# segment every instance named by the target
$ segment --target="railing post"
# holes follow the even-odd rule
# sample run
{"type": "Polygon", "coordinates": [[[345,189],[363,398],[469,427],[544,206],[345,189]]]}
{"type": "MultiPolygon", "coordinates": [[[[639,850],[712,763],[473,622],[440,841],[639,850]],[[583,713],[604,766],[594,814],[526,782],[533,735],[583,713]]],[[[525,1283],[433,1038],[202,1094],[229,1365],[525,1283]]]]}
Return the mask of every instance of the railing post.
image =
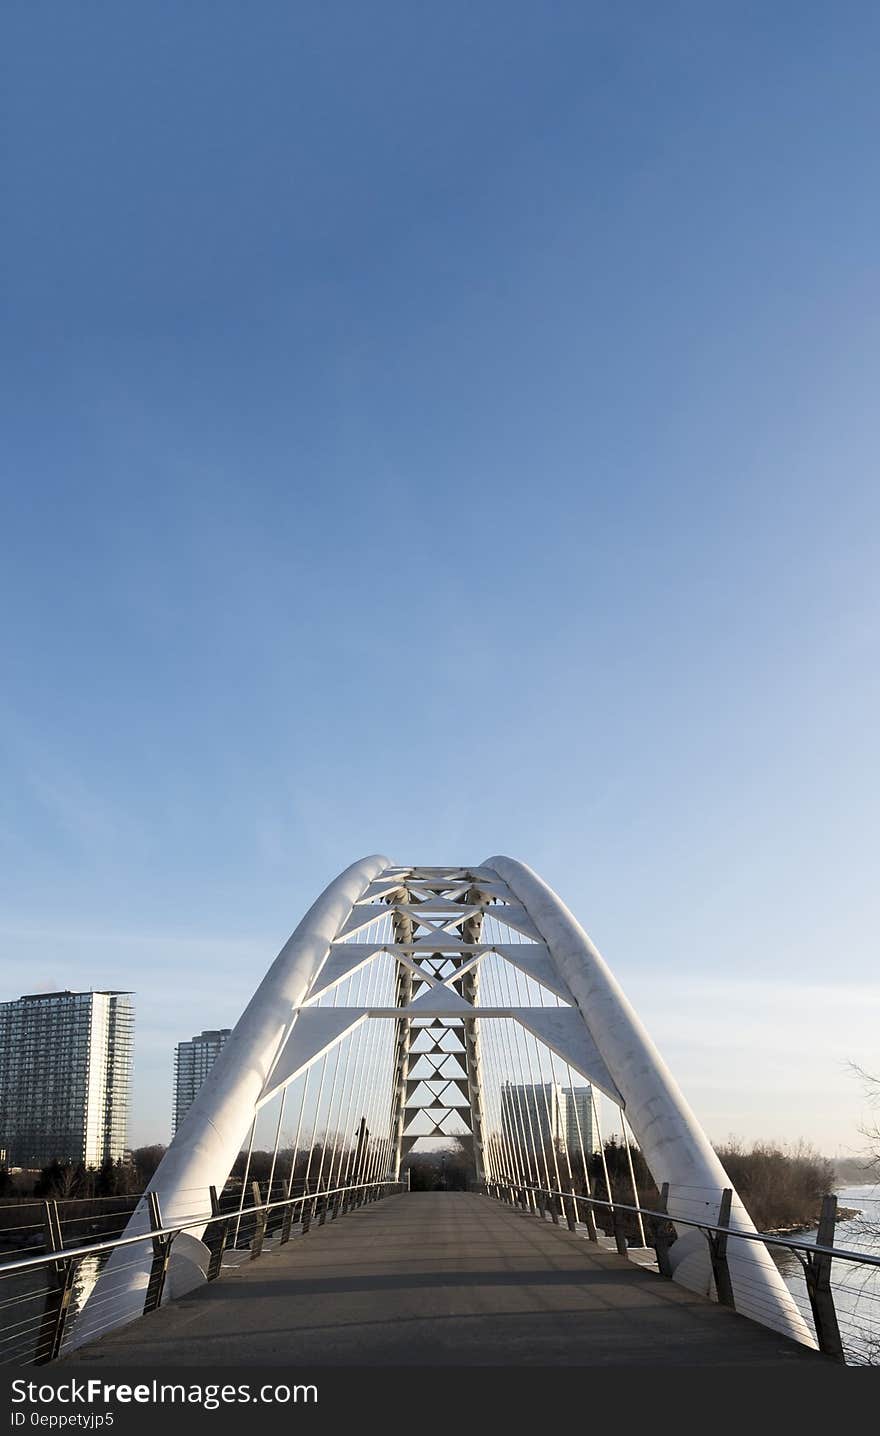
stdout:
{"type": "Polygon", "coordinates": [[[572,1186],[569,1197],[562,1199],[567,1218],[567,1223],[570,1231],[576,1232],[577,1226],[577,1206],[574,1189],[572,1186]]]}
{"type": "MultiPolygon", "coordinates": [[[[719,1303],[735,1309],[735,1299],[727,1259],[727,1231],[712,1232],[707,1230],[706,1235],[708,1240],[717,1296],[719,1303]]],[[[719,1228],[729,1228],[732,1199],[732,1189],[724,1189],[722,1193],[717,1224],[719,1228]]]]}
{"type": "Polygon", "coordinates": [[[613,1233],[618,1254],[625,1257],[627,1256],[627,1243],[625,1234],[623,1228],[623,1223],[617,1207],[613,1204],[611,1207],[611,1220],[613,1233]]]}
{"type": "Polygon", "coordinates": [[[279,1240],[279,1245],[285,1244],[289,1241],[293,1215],[293,1202],[288,1198],[285,1204],[280,1231],[279,1240]]]}
{"type": "MultiPolygon", "coordinates": [[[[250,1259],[255,1260],[261,1254],[268,1218],[268,1210],[264,1208],[255,1212],[255,1229],[251,1244],[250,1259]]],[[[254,1206],[260,1209],[262,1200],[259,1182],[255,1180],[252,1183],[252,1197],[254,1206]]]]}
{"type": "Polygon", "coordinates": [[[554,1192],[550,1194],[549,1206],[552,1223],[559,1226],[559,1212],[561,1205],[561,1198],[554,1192]]]}
{"type": "MultiPolygon", "coordinates": [[[[227,1242],[230,1224],[230,1219],[219,1221],[211,1224],[211,1236],[208,1243],[210,1254],[206,1275],[208,1281],[215,1280],[220,1274],[223,1256],[227,1242]]],[[[216,1186],[210,1185],[209,1192],[212,1216],[216,1217],[220,1216],[220,1206],[216,1186]]]]}
{"type": "MultiPolygon", "coordinates": [[[[825,1253],[808,1253],[803,1260],[806,1283],[820,1350],[841,1363],[845,1360],[830,1280],[833,1257],[825,1253]]],[[[837,1196],[827,1194],[823,1199],[816,1240],[817,1246],[833,1246],[835,1237],[837,1196]]]]}
{"type": "Polygon", "coordinates": [[[312,1204],[311,1200],[307,1198],[304,1190],[302,1202],[301,1223],[302,1234],[305,1235],[309,1230],[311,1222],[312,1212],[312,1204]]]}
{"type": "MultiPolygon", "coordinates": [[[[39,1336],[35,1364],[43,1364],[55,1360],[59,1354],[70,1308],[73,1285],[77,1263],[70,1260],[53,1263],[45,1269],[49,1288],[39,1336]]],[[[57,1203],[53,1200],[44,1202],[44,1217],[47,1248],[55,1253],[64,1250],[57,1203]]]]}
{"type": "MultiPolygon", "coordinates": [[[[160,1306],[169,1264],[173,1236],[160,1237],[154,1236],[152,1240],[153,1257],[142,1314],[147,1314],[160,1306]]],[[[153,1232],[161,1231],[162,1226],[161,1210],[157,1192],[153,1191],[147,1194],[150,1227],[153,1232]]]]}
{"type": "Polygon", "coordinates": [[[536,1193],[536,1197],[539,1214],[542,1220],[546,1220],[546,1207],[543,1190],[539,1188],[536,1193]]]}
{"type": "MultiPolygon", "coordinates": [[[[669,1256],[670,1236],[668,1229],[668,1223],[655,1219],[652,1224],[653,1246],[655,1251],[659,1273],[666,1278],[672,1278],[672,1268],[669,1256]]],[[[661,1189],[658,1205],[658,1210],[667,1214],[668,1208],[669,1182],[664,1182],[661,1189]]]]}
{"type": "MultiPolygon", "coordinates": [[[[588,1239],[594,1243],[598,1243],[598,1235],[592,1203],[588,1199],[585,1204],[586,1208],[585,1217],[588,1239]]],[[[575,1209],[577,1213],[577,1203],[575,1199],[575,1209]]],[[[576,1195],[573,1188],[573,1197],[576,1195]]]]}

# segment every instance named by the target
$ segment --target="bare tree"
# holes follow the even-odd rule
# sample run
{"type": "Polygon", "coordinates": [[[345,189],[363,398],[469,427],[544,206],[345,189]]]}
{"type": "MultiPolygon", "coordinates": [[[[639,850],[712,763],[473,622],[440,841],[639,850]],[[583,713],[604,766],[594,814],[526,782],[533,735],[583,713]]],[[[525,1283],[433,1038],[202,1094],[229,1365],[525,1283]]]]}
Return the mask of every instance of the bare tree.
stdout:
{"type": "Polygon", "coordinates": [[[880,1114],[880,1100],[880,1077],[868,1072],[856,1063],[849,1063],[850,1070],[860,1080],[872,1114],[871,1118],[859,1130],[869,1144],[864,1153],[863,1169],[866,1174],[880,1177],[880,1114]]]}

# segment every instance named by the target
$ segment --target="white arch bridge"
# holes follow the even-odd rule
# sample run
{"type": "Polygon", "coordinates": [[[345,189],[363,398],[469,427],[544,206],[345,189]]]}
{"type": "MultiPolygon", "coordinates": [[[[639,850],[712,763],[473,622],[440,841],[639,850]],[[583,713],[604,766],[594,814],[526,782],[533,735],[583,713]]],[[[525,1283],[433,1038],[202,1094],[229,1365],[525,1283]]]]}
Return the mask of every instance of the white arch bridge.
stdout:
{"type": "Polygon", "coordinates": [[[222,1268],[325,1222],[328,1231],[310,1236],[311,1249],[361,1222],[362,1243],[393,1242],[394,1223],[364,1220],[367,1199],[397,1193],[370,1212],[424,1213],[412,1250],[425,1256],[439,1227],[459,1263],[468,1221],[483,1229],[493,1210],[526,1251],[542,1217],[541,1239],[560,1240],[613,1266],[629,1248],[645,1250],[639,1277],[668,1292],[699,1293],[705,1314],[725,1305],[774,1332],[774,1347],[815,1349],[818,1323],[805,1320],[688,1104],[609,968],[561,899],[525,864],[497,855],[476,866],[402,866],[372,855],[346,869],[313,904],[260,983],[168,1149],[149,1187],[60,1348],[70,1351],[211,1280],[222,1268]],[[472,1164],[472,1194],[426,1198],[400,1192],[401,1169],[414,1144],[454,1137],[464,1146],[472,1164]],[[448,1226],[455,1199],[464,1224],[458,1236],[448,1226]],[[354,1205],[361,1209],[350,1225],[332,1221],[354,1205]],[[508,1208],[489,1207],[486,1197],[501,1197],[508,1208]],[[648,1270],[653,1248],[660,1274],[648,1270]]]}

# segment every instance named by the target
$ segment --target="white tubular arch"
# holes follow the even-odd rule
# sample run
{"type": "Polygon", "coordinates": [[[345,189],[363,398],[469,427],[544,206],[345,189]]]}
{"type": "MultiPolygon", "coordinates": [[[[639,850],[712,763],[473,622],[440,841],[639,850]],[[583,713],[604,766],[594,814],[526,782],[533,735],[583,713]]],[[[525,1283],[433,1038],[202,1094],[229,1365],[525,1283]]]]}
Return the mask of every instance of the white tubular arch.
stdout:
{"type": "MultiPolygon", "coordinates": [[[[669,1216],[716,1222],[722,1192],[733,1184],[650,1037],[601,955],[562,901],[533,870],[516,860],[496,855],[480,865],[494,870],[525,908],[545,942],[622,1097],[624,1110],[657,1186],[669,1182],[669,1216]]],[[[738,1311],[805,1344],[816,1344],[767,1250],[760,1242],[728,1240],[728,1262],[738,1311]]],[[[707,1242],[698,1230],[681,1226],[670,1253],[676,1281],[690,1289],[711,1295],[713,1284],[707,1242]]],[[[734,1229],[756,1230],[734,1189],[730,1224],[734,1229]]]]}
{"type": "Polygon", "coordinates": [[[247,1136],[260,1095],[287,1036],[296,1013],[326,960],[332,941],[371,882],[388,864],[386,857],[375,855],[353,864],[334,880],[314,903],[273,962],[216,1061],[146,1190],[158,1193],[163,1217],[168,1224],[192,1212],[193,1192],[204,1193],[214,1184],[220,1191],[247,1136]]]}
{"type": "MultiPolygon", "coordinates": [[[[207,1192],[212,1185],[221,1191],[250,1130],[261,1093],[304,1000],[328,956],[332,942],[375,877],[390,865],[387,857],[376,855],[355,862],[334,880],[311,907],[271,965],[222,1050],[145,1191],[157,1193],[164,1225],[171,1226],[205,1210],[207,1192]]],[[[100,1312],[116,1307],[125,1313],[116,1324],[136,1318],[140,1311],[125,1296],[146,1288],[150,1267],[149,1250],[139,1247],[144,1260],[132,1262],[131,1249],[115,1253],[78,1318],[71,1346],[81,1345],[103,1329],[100,1312]]],[[[203,1228],[191,1228],[176,1238],[166,1290],[169,1297],[178,1295],[201,1280],[208,1252],[200,1241],[203,1228]]],[[[149,1230],[148,1202],[141,1200],[124,1233],[132,1236],[149,1230]]]]}
{"type": "MultiPolygon", "coordinates": [[[[164,1226],[171,1227],[205,1213],[209,1187],[221,1191],[249,1133],[258,1108],[319,1053],[369,1017],[395,1018],[399,1025],[424,1015],[464,1017],[480,1030],[495,1017],[514,1017],[553,1048],[554,1036],[579,1055],[578,1072],[621,1103],[656,1183],[669,1182],[669,1217],[715,1223],[723,1190],[733,1185],[623,991],[582,928],[554,892],[526,865],[499,855],[475,869],[398,868],[378,854],[356,862],[333,881],[308,911],[263,978],[173,1139],[146,1191],[157,1194],[164,1226]],[[526,935],[527,945],[493,946],[499,956],[523,967],[571,1005],[561,1008],[482,1009],[415,964],[419,952],[464,948],[464,974],[480,961],[479,924],[488,911],[526,935]],[[427,989],[413,1000],[411,980],[400,989],[396,1007],[303,1008],[316,993],[381,950],[394,954],[402,972],[421,974],[427,989]],[[411,898],[398,896],[410,873],[413,893],[432,891],[432,874],[455,874],[440,905],[446,921],[413,941],[411,898]],[[359,935],[380,912],[397,915],[394,943],[363,944],[359,935]]],[[[816,1344],[763,1244],[730,1237],[726,1254],[738,1311],[801,1342],[816,1344]]],[[[150,1243],[116,1250],[78,1317],[70,1347],[89,1341],[105,1329],[138,1318],[151,1266],[150,1243]]],[[[709,1295],[713,1284],[707,1241],[698,1229],[680,1226],[670,1254],[675,1281],[709,1295]]],[[[208,1255],[201,1225],[180,1233],[174,1241],[165,1297],[175,1297],[204,1279],[208,1255]]],[[[146,1196],[127,1224],[127,1237],[150,1231],[146,1196]]],[[[739,1197],[734,1193],[731,1228],[755,1231],[739,1197]]],[[[392,1171],[399,1160],[402,1124],[397,1120],[390,1156],[392,1171]]],[[[401,1101],[408,1087],[406,1065],[396,1072],[401,1101]]]]}

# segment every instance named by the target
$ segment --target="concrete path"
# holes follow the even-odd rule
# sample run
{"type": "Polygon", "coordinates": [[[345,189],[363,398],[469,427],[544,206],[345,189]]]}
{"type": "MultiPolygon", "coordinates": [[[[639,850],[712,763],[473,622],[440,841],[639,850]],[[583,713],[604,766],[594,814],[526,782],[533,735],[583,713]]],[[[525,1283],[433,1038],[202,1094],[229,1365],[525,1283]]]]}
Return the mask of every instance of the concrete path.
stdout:
{"type": "Polygon", "coordinates": [[[370,1365],[787,1366],[826,1359],[567,1231],[481,1196],[461,1193],[417,1193],[387,1198],[229,1271],[217,1281],[73,1353],[65,1361],[125,1365],[370,1365]]]}

